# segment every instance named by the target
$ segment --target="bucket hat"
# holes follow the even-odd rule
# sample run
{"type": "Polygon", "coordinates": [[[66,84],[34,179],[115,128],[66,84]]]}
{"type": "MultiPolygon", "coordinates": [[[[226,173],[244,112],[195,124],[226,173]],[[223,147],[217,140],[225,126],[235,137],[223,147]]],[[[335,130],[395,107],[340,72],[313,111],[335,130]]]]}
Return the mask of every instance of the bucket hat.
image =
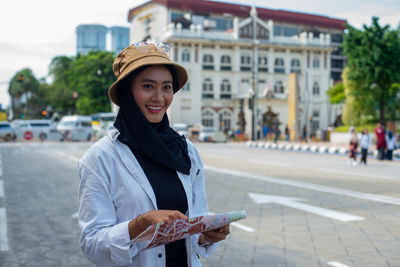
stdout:
{"type": "Polygon", "coordinates": [[[118,93],[120,82],[134,71],[143,66],[160,65],[169,65],[173,67],[175,71],[175,77],[172,78],[177,81],[177,88],[174,88],[174,93],[181,89],[186,83],[188,79],[188,75],[184,67],[172,61],[169,57],[170,48],[168,44],[163,42],[136,42],[121,51],[114,61],[113,66],[113,71],[117,79],[108,89],[108,95],[112,102],[119,106],[118,101],[118,93]]]}

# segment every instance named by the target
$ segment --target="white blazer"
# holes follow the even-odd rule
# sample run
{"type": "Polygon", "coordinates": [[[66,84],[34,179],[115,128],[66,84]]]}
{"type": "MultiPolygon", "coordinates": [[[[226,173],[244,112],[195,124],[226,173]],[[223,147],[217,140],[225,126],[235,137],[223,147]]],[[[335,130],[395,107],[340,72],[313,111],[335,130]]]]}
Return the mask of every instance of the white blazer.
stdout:
{"type": "MultiPolygon", "coordinates": [[[[114,130],[93,145],[78,162],[79,175],[81,179],[79,190],[79,223],[81,227],[80,245],[86,257],[97,266],[165,266],[165,246],[160,246],[138,252],[145,245],[129,245],[128,223],[137,216],[151,210],[157,209],[156,199],[153,190],[140,165],[128,147],[117,139],[118,131],[114,130]]],[[[191,167],[189,175],[177,172],[187,196],[188,204],[188,217],[194,217],[208,214],[208,207],[206,197],[203,165],[198,152],[191,142],[187,141],[189,156],[191,160],[191,167]]],[[[199,234],[185,238],[188,258],[188,266],[197,267],[202,265],[198,256],[209,257],[216,249],[217,243],[202,247],[198,245],[199,234]]]]}

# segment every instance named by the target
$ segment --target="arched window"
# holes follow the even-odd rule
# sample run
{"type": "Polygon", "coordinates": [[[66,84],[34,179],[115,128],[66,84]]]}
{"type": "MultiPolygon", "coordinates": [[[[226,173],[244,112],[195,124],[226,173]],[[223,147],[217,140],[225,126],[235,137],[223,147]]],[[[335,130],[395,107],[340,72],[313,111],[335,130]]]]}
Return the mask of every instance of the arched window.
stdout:
{"type": "Polygon", "coordinates": [[[284,59],[282,58],[276,58],[275,61],[275,70],[274,68],[275,73],[285,73],[284,64],[284,59]]]}
{"type": "Polygon", "coordinates": [[[221,60],[221,65],[220,69],[222,70],[226,70],[230,71],[231,69],[231,57],[228,55],[222,55],[221,60]]]}
{"type": "Polygon", "coordinates": [[[317,68],[316,69],[320,68],[320,61],[318,57],[314,57],[313,60],[313,68],[317,68]]]}
{"type": "Polygon", "coordinates": [[[209,110],[206,110],[202,112],[202,125],[206,127],[213,127],[214,125],[214,114],[213,112],[209,110]]]}
{"type": "Polygon", "coordinates": [[[229,111],[225,110],[219,114],[219,130],[222,131],[226,131],[230,130],[231,126],[231,113],[229,111]]]}
{"type": "Polygon", "coordinates": [[[206,70],[213,70],[214,68],[214,63],[213,56],[210,54],[205,54],[203,57],[203,69],[206,70]]]}
{"type": "Polygon", "coordinates": [[[314,96],[315,95],[319,95],[320,93],[320,88],[318,82],[314,82],[312,90],[314,96]]]}
{"type": "Polygon", "coordinates": [[[220,88],[220,98],[223,99],[231,99],[231,85],[228,79],[223,79],[225,80],[222,80],[220,88]]]}
{"type": "Polygon", "coordinates": [[[258,71],[263,72],[268,72],[268,57],[266,56],[259,56],[258,59],[258,71]]]}
{"type": "Polygon", "coordinates": [[[212,80],[210,78],[206,78],[203,83],[202,98],[206,99],[210,98],[214,98],[214,93],[212,80]]]}
{"type": "Polygon", "coordinates": [[[243,71],[251,71],[251,58],[250,54],[246,53],[242,53],[240,59],[240,70],[243,71]]]}
{"type": "Polygon", "coordinates": [[[299,59],[292,59],[291,62],[291,71],[290,71],[291,73],[296,72],[294,73],[299,73],[301,72],[301,68],[300,61],[299,59]]]}
{"type": "Polygon", "coordinates": [[[282,94],[284,93],[284,89],[283,82],[281,81],[277,81],[274,86],[274,93],[277,94],[282,94]]]}
{"type": "Polygon", "coordinates": [[[182,52],[182,56],[181,59],[182,57],[182,62],[190,62],[190,51],[188,49],[184,49],[182,52]]]}

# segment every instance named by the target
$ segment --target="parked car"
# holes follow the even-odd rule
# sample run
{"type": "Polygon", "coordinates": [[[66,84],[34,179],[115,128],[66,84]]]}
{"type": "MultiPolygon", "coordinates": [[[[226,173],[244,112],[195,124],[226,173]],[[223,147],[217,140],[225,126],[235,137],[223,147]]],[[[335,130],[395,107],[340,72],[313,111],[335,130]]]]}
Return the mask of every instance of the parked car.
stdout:
{"type": "Polygon", "coordinates": [[[65,116],[62,118],[57,126],[57,131],[61,133],[62,136],[61,141],[66,140],[75,140],[73,141],[85,140],[89,141],[91,138],[93,133],[92,124],[92,118],[89,116],[72,115],[70,116],[65,116]]]}
{"type": "Polygon", "coordinates": [[[43,140],[47,139],[51,133],[51,129],[53,124],[51,120],[16,120],[12,122],[12,125],[15,131],[17,140],[18,139],[32,139],[39,138],[43,140]]]}
{"type": "Polygon", "coordinates": [[[172,126],[173,129],[180,135],[182,135],[186,137],[184,138],[189,138],[189,132],[188,125],[184,123],[174,123],[172,126]]]}
{"type": "Polygon", "coordinates": [[[16,137],[16,134],[13,128],[12,128],[10,123],[5,121],[1,121],[0,124],[0,139],[2,139],[8,142],[9,141],[15,141],[16,137]]]}
{"type": "Polygon", "coordinates": [[[213,127],[202,127],[202,128],[199,134],[199,141],[202,142],[212,142],[214,137],[215,131],[213,127]]]}

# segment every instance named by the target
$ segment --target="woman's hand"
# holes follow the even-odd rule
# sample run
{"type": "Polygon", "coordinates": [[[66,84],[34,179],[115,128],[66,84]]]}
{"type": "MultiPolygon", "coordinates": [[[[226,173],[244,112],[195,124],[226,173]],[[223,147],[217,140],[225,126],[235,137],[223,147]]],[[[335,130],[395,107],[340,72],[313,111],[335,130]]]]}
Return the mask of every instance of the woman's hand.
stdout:
{"type": "Polygon", "coordinates": [[[134,238],[142,232],[149,226],[164,222],[166,223],[171,222],[178,219],[187,219],[187,216],[176,210],[153,210],[148,212],[147,212],[138,216],[134,219],[129,222],[128,227],[129,232],[130,236],[130,240],[134,238]]]}
{"type": "Polygon", "coordinates": [[[206,245],[206,244],[218,242],[226,239],[226,236],[230,234],[229,225],[226,225],[224,226],[210,231],[204,232],[200,235],[199,241],[199,245],[206,245]]]}

